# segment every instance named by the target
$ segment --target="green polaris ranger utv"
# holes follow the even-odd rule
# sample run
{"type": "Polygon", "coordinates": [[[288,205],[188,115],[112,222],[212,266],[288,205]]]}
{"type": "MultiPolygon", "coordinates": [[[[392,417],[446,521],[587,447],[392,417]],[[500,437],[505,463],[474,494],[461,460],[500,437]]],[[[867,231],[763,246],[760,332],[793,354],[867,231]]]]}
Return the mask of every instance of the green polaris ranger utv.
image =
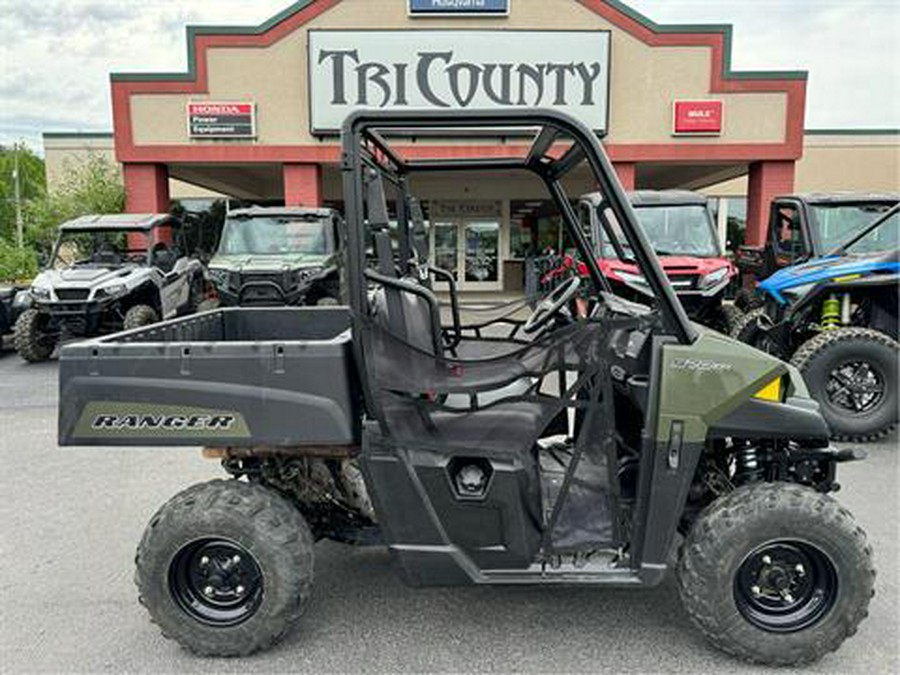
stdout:
{"type": "Polygon", "coordinates": [[[59,436],[62,446],[206,446],[205,456],[220,459],[229,479],[193,485],[171,499],[153,515],[136,552],[136,580],[141,600],[163,633],[196,653],[214,656],[245,655],[270,646],[282,637],[308,605],[314,577],[314,542],[320,539],[387,547],[404,578],[413,585],[530,584],[647,588],[661,583],[673,562],[686,613],[714,645],[742,659],[763,664],[803,664],[839,647],[865,617],[875,581],[871,548],[850,513],[828,494],[837,490],[836,465],[862,455],[830,446],[828,428],[795,367],[688,321],[596,137],[585,125],[553,110],[418,113],[360,112],[344,123],[342,161],[346,211],[349,307],[226,308],[65,347],[61,354],[59,436]],[[589,270],[551,291],[526,319],[466,324],[460,318],[453,276],[428,260],[427,228],[411,188],[421,173],[528,172],[543,183],[589,270]],[[593,256],[588,224],[573,207],[564,185],[596,186],[598,219],[618,258],[638,267],[655,299],[649,307],[616,297],[593,256]],[[502,157],[424,158],[428,135],[449,132],[533,138],[504,145],[502,157]],[[416,158],[405,157],[388,139],[418,137],[416,158]],[[586,283],[590,311],[582,317],[571,308],[586,283]],[[397,207],[397,236],[389,234],[388,201],[397,207]],[[438,303],[435,287],[450,294],[450,308],[438,303]]]}
{"type": "Polygon", "coordinates": [[[296,207],[251,207],[232,211],[227,214],[216,252],[208,265],[208,272],[216,297],[206,301],[201,309],[235,306],[335,305],[340,300],[341,218],[333,209],[296,207]]]}

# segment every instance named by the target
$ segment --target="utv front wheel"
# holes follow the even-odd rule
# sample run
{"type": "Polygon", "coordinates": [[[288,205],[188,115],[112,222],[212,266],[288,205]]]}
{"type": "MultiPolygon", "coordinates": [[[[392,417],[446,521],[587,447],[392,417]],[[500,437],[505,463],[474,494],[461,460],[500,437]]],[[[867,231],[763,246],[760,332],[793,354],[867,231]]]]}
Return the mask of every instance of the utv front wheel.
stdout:
{"type": "Polygon", "coordinates": [[[154,515],[137,550],[135,579],[142,602],[166,637],[172,638],[191,651],[204,656],[243,656],[271,646],[281,638],[302,613],[308,601],[313,579],[313,541],[308,527],[300,512],[281,495],[264,486],[231,480],[218,480],[192,486],[170,500],[154,515]]]}
{"type": "Polygon", "coordinates": [[[808,488],[782,483],[767,483],[741,487],[716,501],[696,520],[683,545],[678,566],[678,582],[683,605],[693,621],[715,646],[741,659],[758,664],[792,666],[809,663],[838,648],[845,639],[853,635],[866,615],[874,584],[875,572],[865,534],[855,523],[851,515],[833,499],[808,488]]]}
{"type": "Polygon", "coordinates": [[[127,310],[124,318],[123,327],[126,330],[137,328],[153,324],[158,321],[158,316],[156,312],[152,307],[145,305],[136,305],[127,310]]]}
{"type": "Polygon", "coordinates": [[[44,361],[50,358],[56,344],[56,336],[47,331],[47,317],[34,308],[25,311],[20,315],[15,324],[13,341],[15,349],[24,360],[33,363],[44,361]]]}
{"type": "Polygon", "coordinates": [[[725,335],[731,335],[732,332],[738,325],[743,320],[744,314],[739,308],[731,304],[722,304],[712,312],[712,320],[710,324],[711,327],[725,335]]]}
{"type": "Polygon", "coordinates": [[[900,345],[885,334],[866,328],[847,327],[821,333],[804,343],[795,353],[792,362],[801,372],[812,396],[820,403],[822,413],[829,425],[833,437],[839,440],[862,441],[875,440],[889,433],[898,420],[898,356],[900,345]]]}

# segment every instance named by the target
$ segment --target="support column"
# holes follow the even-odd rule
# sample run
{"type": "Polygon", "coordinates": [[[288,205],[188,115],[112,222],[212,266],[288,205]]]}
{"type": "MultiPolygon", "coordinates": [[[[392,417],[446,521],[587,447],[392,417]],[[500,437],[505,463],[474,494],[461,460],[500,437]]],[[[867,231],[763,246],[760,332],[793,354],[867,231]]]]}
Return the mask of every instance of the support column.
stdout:
{"type": "Polygon", "coordinates": [[[126,194],[126,213],[167,213],[170,208],[169,179],[167,166],[163,164],[125,163],[123,167],[123,176],[126,194]]]}
{"type": "Polygon", "coordinates": [[[635,189],[636,179],[636,164],[627,162],[614,162],[614,168],[616,172],[624,190],[629,191],[635,189]]]}
{"type": "Polygon", "coordinates": [[[285,205],[291,206],[321,207],[323,203],[322,168],[317,164],[283,164],[284,197],[285,205]]]}
{"type": "Polygon", "coordinates": [[[747,226],[745,241],[747,245],[759,246],[765,242],[766,230],[768,223],[771,201],[777,196],[793,192],[795,176],[795,161],[764,161],[750,164],[749,169],[748,183],[747,226]]]}

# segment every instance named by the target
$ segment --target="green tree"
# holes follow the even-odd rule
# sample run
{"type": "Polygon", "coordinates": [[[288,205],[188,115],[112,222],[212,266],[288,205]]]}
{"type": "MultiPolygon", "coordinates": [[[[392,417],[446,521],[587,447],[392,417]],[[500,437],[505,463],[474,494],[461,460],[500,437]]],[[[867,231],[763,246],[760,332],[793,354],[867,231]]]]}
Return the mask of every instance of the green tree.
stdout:
{"type": "Polygon", "coordinates": [[[20,197],[24,208],[29,201],[42,198],[46,194],[45,161],[26,146],[18,144],[14,146],[0,146],[0,239],[15,243],[16,233],[14,169],[16,164],[16,154],[18,154],[20,197]]]}
{"type": "Polygon", "coordinates": [[[100,155],[92,154],[84,162],[74,166],[68,165],[59,186],[52,192],[27,202],[25,239],[27,245],[43,257],[49,253],[56,235],[57,228],[61,223],[83,215],[121,213],[125,206],[125,191],[119,171],[116,165],[100,155]]]}

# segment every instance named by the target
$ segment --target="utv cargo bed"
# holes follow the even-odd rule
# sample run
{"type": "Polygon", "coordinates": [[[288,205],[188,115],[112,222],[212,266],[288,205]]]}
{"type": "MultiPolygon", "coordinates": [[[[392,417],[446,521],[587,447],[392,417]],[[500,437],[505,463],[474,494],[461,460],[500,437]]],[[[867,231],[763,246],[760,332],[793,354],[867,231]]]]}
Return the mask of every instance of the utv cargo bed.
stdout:
{"type": "Polygon", "coordinates": [[[298,308],[239,308],[215,310],[64,347],[60,356],[60,390],[59,445],[158,446],[271,446],[358,445],[360,405],[352,354],[349,311],[346,307],[328,308],[306,307],[298,308]]]}

